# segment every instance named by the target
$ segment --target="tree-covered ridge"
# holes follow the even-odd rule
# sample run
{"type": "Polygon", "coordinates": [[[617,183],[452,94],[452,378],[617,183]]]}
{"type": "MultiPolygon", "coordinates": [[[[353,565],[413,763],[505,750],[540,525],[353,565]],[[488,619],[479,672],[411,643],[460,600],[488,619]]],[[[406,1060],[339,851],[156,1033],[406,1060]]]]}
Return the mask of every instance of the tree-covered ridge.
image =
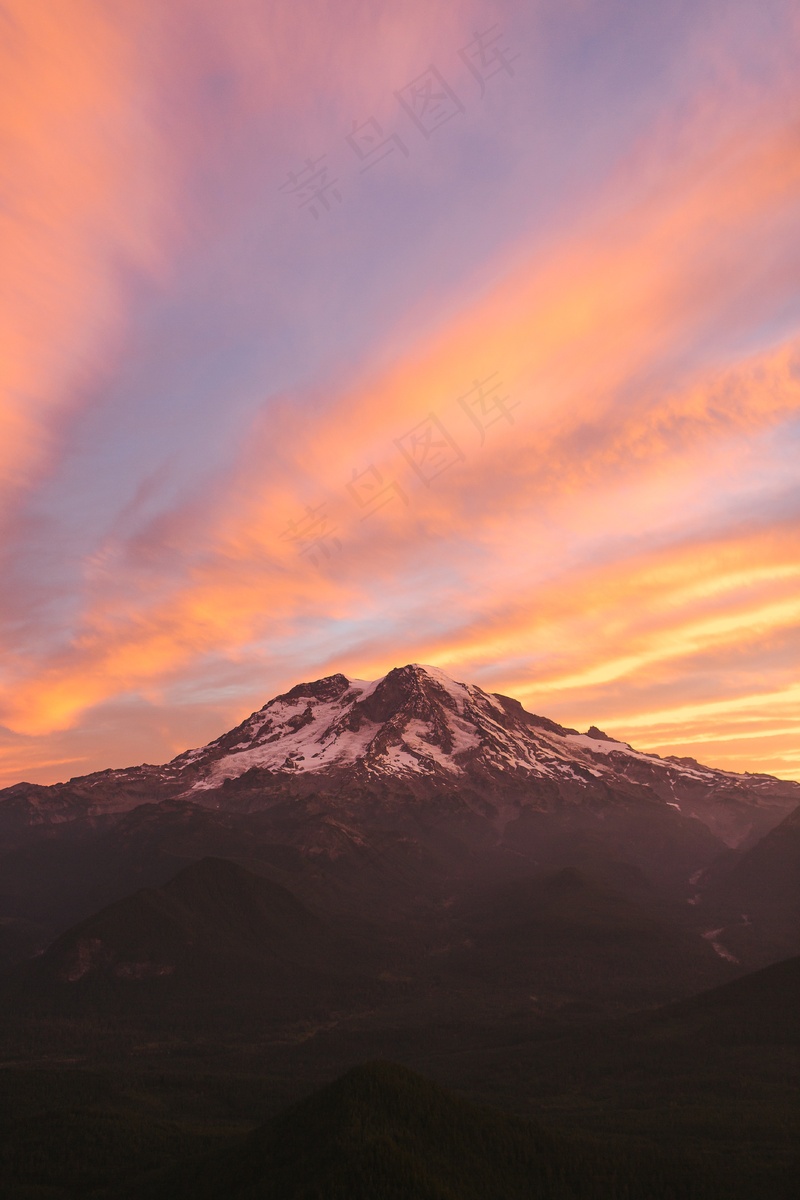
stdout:
{"type": "MultiPolygon", "coordinates": [[[[27,1088],[16,1081],[22,1112],[0,1124],[0,1193],[9,1200],[90,1197],[99,1200],[211,1200],[264,1200],[656,1200],[789,1199],[794,1172],[789,1167],[764,1170],[755,1147],[752,1165],[726,1169],[718,1157],[696,1148],[677,1155],[621,1134],[602,1139],[574,1131],[559,1131],[465,1101],[404,1067],[378,1061],[359,1066],[249,1133],[237,1133],[235,1121],[197,1121],[196,1113],[204,1103],[209,1114],[234,1081],[224,1085],[199,1077],[183,1102],[195,1108],[195,1121],[175,1121],[159,1115],[157,1080],[139,1113],[131,1111],[132,1090],[118,1090],[105,1079],[78,1073],[70,1081],[72,1110],[57,1080],[48,1107],[42,1079],[29,1078],[27,1088]]],[[[240,1079],[240,1103],[247,1107],[247,1086],[240,1079]]]]}

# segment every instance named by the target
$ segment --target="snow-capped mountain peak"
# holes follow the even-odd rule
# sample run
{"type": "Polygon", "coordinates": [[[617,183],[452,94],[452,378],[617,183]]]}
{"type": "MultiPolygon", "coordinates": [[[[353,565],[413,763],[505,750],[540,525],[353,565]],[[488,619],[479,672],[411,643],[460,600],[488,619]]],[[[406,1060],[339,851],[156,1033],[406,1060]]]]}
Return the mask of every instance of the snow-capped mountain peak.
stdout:
{"type": "Polygon", "coordinates": [[[518,701],[453,679],[438,667],[409,664],[371,682],[336,674],[314,682],[300,684],[269,702],[239,726],[207,746],[186,753],[173,760],[169,768],[194,776],[188,792],[209,791],[252,770],[281,775],[323,775],[356,771],[361,779],[425,777],[448,785],[472,783],[534,784],[537,780],[582,785],[625,778],[647,783],[675,808],[680,806],[675,785],[704,787],[740,777],[639,752],[593,727],[585,734],[527,712],[518,701]]]}
{"type": "Polygon", "coordinates": [[[373,681],[350,679],[341,674],[299,685],[271,701],[238,727],[206,747],[178,756],[169,766],[180,769],[190,767],[203,773],[193,790],[212,788],[255,768],[275,772],[319,772],[361,764],[368,774],[444,771],[454,775],[463,773],[462,755],[480,746],[475,700],[485,693],[453,680],[437,668],[410,664],[373,681]]]}
{"type": "Polygon", "coordinates": [[[337,674],[299,685],[274,698],[235,728],[204,746],[182,753],[167,764],[104,772],[49,787],[20,784],[0,797],[27,824],[73,819],[70,814],[124,812],[150,800],[185,800],[207,807],[255,810],[298,795],[371,796],[376,803],[410,794],[433,802],[437,796],[460,797],[463,802],[511,816],[515,811],[581,805],[602,811],[609,803],[655,803],[683,817],[697,816],[730,844],[737,844],[775,810],[775,820],[800,802],[800,785],[758,776],[714,770],[689,759],[665,758],[637,751],[593,726],[584,734],[526,711],[517,700],[454,680],[440,668],[409,663],[372,682],[337,674]]]}

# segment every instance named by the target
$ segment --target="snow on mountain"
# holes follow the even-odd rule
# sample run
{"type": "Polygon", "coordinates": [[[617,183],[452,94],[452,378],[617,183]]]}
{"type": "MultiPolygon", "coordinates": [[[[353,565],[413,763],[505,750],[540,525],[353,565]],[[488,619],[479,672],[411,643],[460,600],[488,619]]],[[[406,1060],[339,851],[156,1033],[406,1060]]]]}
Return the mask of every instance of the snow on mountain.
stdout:
{"type": "Polygon", "coordinates": [[[177,757],[168,767],[178,771],[190,766],[201,774],[191,791],[214,788],[255,768],[275,772],[314,773],[360,765],[368,776],[416,774],[461,777],[477,769],[519,773],[540,777],[558,775],[586,756],[567,747],[565,729],[519,710],[519,716],[508,709],[517,703],[489,695],[476,686],[455,682],[438,668],[410,664],[374,681],[348,680],[343,674],[296,687],[266,705],[231,733],[205,747],[177,757]]]}
{"type": "Polygon", "coordinates": [[[152,799],[181,798],[216,807],[236,802],[229,785],[246,786],[249,807],[280,794],[296,796],[298,786],[332,792],[356,786],[380,794],[381,788],[409,788],[415,795],[459,792],[491,798],[514,797],[513,804],[607,802],[611,796],[656,800],[685,816],[697,816],[733,846],[765,825],[771,826],[800,801],[800,785],[764,777],[708,769],[691,759],[662,758],[637,751],[592,726],[585,735],[525,710],[519,701],[453,680],[439,668],[411,663],[371,682],[339,674],[296,686],[269,702],[234,729],[205,746],[186,751],[167,764],[103,772],[49,788],[19,785],[0,794],[0,814],[17,809],[30,823],[66,819],[76,807],[95,815],[124,811],[152,799]]]}
{"type": "Polygon", "coordinates": [[[668,775],[708,779],[728,773],[677,766],[656,756],[639,753],[599,732],[582,734],[526,712],[518,702],[451,679],[440,668],[411,664],[370,683],[337,675],[299,686],[269,702],[234,730],[204,747],[186,752],[167,765],[177,772],[190,767],[201,774],[191,790],[212,789],[253,769],[307,773],[362,764],[369,775],[443,772],[455,779],[477,771],[545,778],[618,775],[626,760],[638,760],[668,775]]]}

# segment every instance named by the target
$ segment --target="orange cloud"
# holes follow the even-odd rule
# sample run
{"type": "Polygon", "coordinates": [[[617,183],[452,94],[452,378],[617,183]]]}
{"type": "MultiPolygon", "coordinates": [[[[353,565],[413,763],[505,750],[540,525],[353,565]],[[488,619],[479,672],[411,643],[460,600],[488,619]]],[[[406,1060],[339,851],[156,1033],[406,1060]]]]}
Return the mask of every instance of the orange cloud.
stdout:
{"type": "Polygon", "coordinates": [[[0,209],[0,248],[5,284],[0,301],[0,487],[15,489],[26,484],[49,463],[54,447],[54,418],[76,404],[79,393],[108,365],[108,342],[119,338],[123,302],[114,270],[125,261],[143,270],[154,270],[159,260],[155,231],[160,208],[153,184],[154,167],[164,168],[137,101],[141,85],[134,77],[129,46],[105,6],[88,1],[66,14],[51,6],[9,0],[2,13],[0,120],[4,203],[0,209]]]}

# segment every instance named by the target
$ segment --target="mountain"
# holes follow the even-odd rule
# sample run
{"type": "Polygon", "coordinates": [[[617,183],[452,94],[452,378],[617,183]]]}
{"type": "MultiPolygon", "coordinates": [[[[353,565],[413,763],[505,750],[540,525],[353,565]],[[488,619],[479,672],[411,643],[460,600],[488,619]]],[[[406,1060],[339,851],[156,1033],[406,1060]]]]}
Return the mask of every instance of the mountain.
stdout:
{"type": "Polygon", "coordinates": [[[556,1136],[535,1125],[503,1113],[475,1107],[408,1069],[382,1062],[361,1065],[228,1148],[211,1152],[150,1180],[142,1179],[117,1194],[147,1200],[186,1197],[202,1200],[272,1196],[287,1200],[448,1200],[488,1200],[493,1197],[525,1200],[534,1195],[556,1200],[603,1200],[610,1196],[645,1196],[663,1200],[678,1194],[692,1200],[715,1197],[720,1180],[697,1163],[651,1152],[648,1156],[619,1147],[601,1148],[574,1136],[556,1136]]]}
{"type": "Polygon", "coordinates": [[[237,727],[203,747],[185,752],[166,764],[100,772],[50,787],[22,784],[0,791],[0,829],[9,845],[26,828],[84,818],[104,819],[146,803],[179,797],[212,809],[249,811],[266,808],[280,798],[324,794],[362,798],[380,794],[383,804],[457,793],[463,806],[491,819],[499,832],[526,811],[546,812],[558,807],[602,805],[614,797],[631,799],[703,821],[725,844],[736,845],[767,830],[800,801],[800,785],[762,775],[738,774],[704,767],[690,759],[643,754],[593,728],[584,734],[528,712],[516,700],[455,681],[438,668],[410,664],[369,683],[339,674],[298,686],[268,702],[237,727]]]}
{"type": "MultiPolygon", "coordinates": [[[[599,1084],[611,1074],[638,1093],[652,1086],[652,1080],[660,1075],[664,1084],[673,1076],[670,1092],[680,1089],[679,1077],[694,1077],[692,1088],[706,1088],[717,1096],[738,1085],[745,1088],[748,1078],[769,1077],[798,1100],[795,1077],[800,1058],[800,956],[795,956],[673,1003],[558,1036],[554,1040],[539,1039],[515,1046],[509,1070],[573,1071],[599,1084]]],[[[762,1100],[768,1102],[768,1088],[763,1087],[762,1100]]]]}
{"type": "Polygon", "coordinates": [[[217,858],[205,858],[184,868],[163,888],[143,889],[104,909],[63,934],[19,973],[14,990],[34,1008],[43,1004],[83,1012],[95,1005],[136,1013],[153,1008],[162,1017],[165,1005],[177,1004],[183,1009],[204,1009],[223,1000],[241,1008],[255,1003],[262,1016],[290,1013],[295,1019],[302,1013],[325,1005],[334,982],[340,998],[358,967],[357,952],[283,887],[249,872],[233,862],[217,858]]]}
{"type": "MultiPolygon", "coordinates": [[[[120,1032],[125,1024],[157,1031],[169,1010],[194,1026],[213,1022],[219,1041],[241,1037],[236,1016],[282,1022],[270,1035],[284,1041],[298,1021],[317,1019],[323,1028],[356,1025],[365,1037],[378,1036],[386,1023],[423,1044],[443,1020],[483,1038],[480,1026],[528,1028],[544,1019],[579,1020],[671,999],[717,982],[731,972],[705,941],[657,903],[648,887],[636,887],[636,899],[573,867],[531,875],[481,874],[450,882],[452,891],[445,896],[423,872],[410,896],[386,880],[383,903],[373,903],[367,919],[354,908],[311,910],[287,889],[230,861],[207,857],[182,869],[163,887],[138,890],[66,930],[30,962],[18,967],[0,994],[11,1010],[91,1019],[114,1014],[120,1032]]],[[[362,908],[371,896],[362,883],[355,894],[362,908]]]]}
{"type": "Polygon", "coordinates": [[[493,989],[516,999],[522,1012],[583,1018],[600,1011],[599,998],[638,1007],[665,1000],[680,979],[680,991],[696,991],[720,979],[719,962],[708,942],[654,904],[647,891],[629,887],[621,891],[619,877],[610,883],[573,866],[533,875],[498,881],[472,882],[452,904],[447,947],[439,947],[438,971],[447,970],[453,981],[471,980],[473,996],[481,992],[480,981],[491,980],[493,989]]]}
{"type": "Polygon", "coordinates": [[[710,926],[716,941],[744,963],[758,965],[800,953],[800,806],[748,850],[719,864],[696,897],[698,915],[710,926]]]}
{"type": "Polygon", "coordinates": [[[796,1164],[797,963],[738,980],[750,966],[780,958],[796,944],[799,785],[640,752],[593,727],[581,734],[432,668],[409,665],[369,683],[338,675],[290,689],[223,736],[164,765],[98,773],[47,788],[22,783],[0,794],[0,1097],[10,1101],[0,1119],[0,1189],[4,1195],[150,1195],[397,1195],[439,1198],[527,1194],[578,1196],[790,1196],[796,1164]],[[550,1128],[480,1114],[406,1072],[375,1066],[354,1072],[278,1118],[276,1112],[359,1062],[393,1058],[481,1101],[497,1102],[550,1128]],[[697,992],[731,980],[730,990],[697,992]]]}
{"type": "MultiPolygon", "coordinates": [[[[469,1007],[469,977],[513,979],[501,1008],[534,993],[548,1010],[589,1003],[622,1003],[625,986],[640,999],[667,999],[716,981],[708,959],[722,971],[739,964],[696,899],[695,881],[737,843],[739,853],[780,821],[800,797],[800,784],[709,769],[695,763],[643,754],[592,727],[585,735],[528,712],[515,700],[452,680],[438,668],[407,665],[369,683],[337,675],[293,688],[205,747],[185,752],[165,765],[102,772],[48,787],[20,784],[0,794],[0,914],[9,932],[6,964],[61,935],[110,945],[108,931],[75,933],[84,921],[105,923],[98,913],[119,902],[114,921],[150,928],[157,913],[162,937],[178,936],[181,869],[205,859],[228,860],[337,926],[337,936],[369,947],[377,974],[403,980],[418,999],[454,987],[459,1010],[469,1007]],[[520,906],[525,954],[514,959],[513,904],[520,906]],[[609,940],[604,962],[587,931],[609,940]],[[595,918],[604,912],[611,922],[602,937],[595,918]],[[571,971],[565,946],[581,946],[571,971]],[[570,904],[581,919],[563,925],[570,904]]],[[[158,957],[130,947],[112,962],[159,962],[158,957]]],[[[219,950],[202,942],[207,970],[219,950]]],[[[775,947],[744,965],[779,956],[775,947]]],[[[501,989],[491,984],[493,1013],[501,989]]],[[[38,965],[54,962],[52,947],[38,965]]]]}
{"type": "MultiPolygon", "coordinates": [[[[407,665],[369,683],[336,675],[296,687],[272,700],[230,732],[165,764],[101,772],[47,787],[22,783],[0,793],[0,917],[9,933],[5,952],[0,944],[0,969],[17,961],[24,946],[35,948],[140,888],[162,888],[183,866],[206,857],[227,858],[282,887],[314,912],[336,914],[360,937],[368,925],[391,943],[395,962],[405,941],[414,960],[429,931],[436,930],[440,945],[452,944],[452,915],[444,906],[468,889],[573,867],[639,904],[648,887],[673,907],[667,922],[690,927],[707,918],[691,911],[697,880],[727,852],[747,850],[800,802],[800,785],[760,776],[712,770],[694,762],[644,754],[592,727],[585,735],[527,711],[515,700],[454,681],[437,668],[407,665]]],[[[724,961],[725,945],[709,938],[709,945],[724,961]]],[[[700,933],[717,929],[706,921],[700,933]]]]}
{"type": "MultiPolygon", "coordinates": [[[[738,1195],[785,1200],[797,1194],[800,1099],[797,1084],[800,1065],[800,958],[794,957],[670,1005],[566,1031],[541,1030],[536,1037],[440,1060],[411,1060],[420,1070],[435,1071],[437,1079],[487,1103],[509,1106],[563,1129],[580,1129],[597,1144],[634,1146],[680,1157],[694,1149],[720,1175],[712,1196],[738,1195]]],[[[650,1195],[645,1189],[631,1195],[650,1195]]]]}

